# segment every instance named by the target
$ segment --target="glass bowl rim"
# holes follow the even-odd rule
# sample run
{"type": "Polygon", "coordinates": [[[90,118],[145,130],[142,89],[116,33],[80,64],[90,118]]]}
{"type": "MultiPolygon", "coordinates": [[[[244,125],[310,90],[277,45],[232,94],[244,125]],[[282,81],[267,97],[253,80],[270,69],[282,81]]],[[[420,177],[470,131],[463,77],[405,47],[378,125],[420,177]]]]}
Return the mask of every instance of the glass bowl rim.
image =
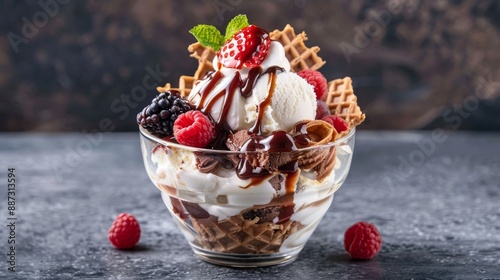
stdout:
{"type": "MultiPolygon", "coordinates": [[[[162,139],[150,133],[146,129],[139,125],[140,134],[144,137],[152,141],[165,146],[170,147],[196,152],[214,154],[223,154],[260,153],[264,151],[247,151],[243,152],[241,151],[219,150],[204,148],[198,148],[171,142],[162,139]]],[[[324,148],[328,148],[336,146],[349,140],[354,136],[357,127],[353,127],[349,132],[349,133],[338,139],[332,142],[327,143],[304,148],[300,148],[295,150],[289,152],[300,152],[324,148]]]]}

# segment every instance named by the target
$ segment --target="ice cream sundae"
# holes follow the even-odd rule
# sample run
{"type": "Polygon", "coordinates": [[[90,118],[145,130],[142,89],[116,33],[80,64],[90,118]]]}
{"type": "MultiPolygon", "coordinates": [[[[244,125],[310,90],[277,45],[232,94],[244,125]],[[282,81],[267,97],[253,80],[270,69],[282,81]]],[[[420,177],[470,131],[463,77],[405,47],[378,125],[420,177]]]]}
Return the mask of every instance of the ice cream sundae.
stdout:
{"type": "Polygon", "coordinates": [[[194,76],[182,76],[176,89],[169,84],[158,88],[159,94],[136,116],[141,132],[141,143],[146,169],[152,181],[160,190],[164,202],[195,252],[201,258],[212,263],[234,266],[259,266],[286,263],[295,259],[331,204],[334,192],[339,188],[347,176],[353,151],[355,128],[366,118],[359,108],[349,77],[329,81],[317,70],[326,63],[317,55],[319,47],[306,47],[306,33],[296,34],[291,26],[270,32],[249,23],[245,15],[238,15],[229,22],[224,35],[211,25],[198,25],[189,30],[198,41],[187,47],[193,57],[199,61],[199,66],[194,76]]]}

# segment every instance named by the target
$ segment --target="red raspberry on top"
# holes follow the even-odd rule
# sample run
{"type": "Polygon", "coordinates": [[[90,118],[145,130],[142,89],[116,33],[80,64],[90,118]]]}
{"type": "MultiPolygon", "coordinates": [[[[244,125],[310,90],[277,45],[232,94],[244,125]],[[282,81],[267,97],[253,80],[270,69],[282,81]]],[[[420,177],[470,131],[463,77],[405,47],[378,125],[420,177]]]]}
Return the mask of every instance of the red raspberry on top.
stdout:
{"type": "Polygon", "coordinates": [[[177,141],[181,144],[194,147],[202,148],[208,145],[208,144],[215,136],[215,128],[213,124],[206,115],[199,111],[193,110],[180,115],[174,122],[174,135],[177,141]]]}
{"type": "Polygon", "coordinates": [[[325,77],[318,71],[310,69],[306,69],[298,72],[297,74],[304,79],[311,85],[313,86],[316,97],[319,100],[325,100],[326,96],[327,88],[327,82],[325,77]]]}
{"type": "Polygon", "coordinates": [[[267,55],[271,40],[267,31],[254,25],[248,25],[233,35],[233,37],[225,43],[217,53],[219,62],[226,67],[230,68],[255,67],[260,65],[267,55]]]}
{"type": "Polygon", "coordinates": [[[108,239],[116,248],[121,249],[126,249],[134,247],[139,240],[141,231],[138,223],[134,216],[126,213],[121,213],[115,220],[110,228],[108,232],[108,239]]]}
{"type": "Polygon", "coordinates": [[[329,123],[334,126],[335,130],[339,133],[340,133],[347,130],[348,129],[348,125],[344,119],[336,115],[328,115],[324,117],[323,116],[322,120],[329,123]]]}
{"type": "Polygon", "coordinates": [[[379,252],[381,248],[382,240],[380,234],[375,226],[366,222],[358,222],[347,229],[344,236],[344,248],[353,258],[358,259],[370,259],[374,257],[379,252]]]}

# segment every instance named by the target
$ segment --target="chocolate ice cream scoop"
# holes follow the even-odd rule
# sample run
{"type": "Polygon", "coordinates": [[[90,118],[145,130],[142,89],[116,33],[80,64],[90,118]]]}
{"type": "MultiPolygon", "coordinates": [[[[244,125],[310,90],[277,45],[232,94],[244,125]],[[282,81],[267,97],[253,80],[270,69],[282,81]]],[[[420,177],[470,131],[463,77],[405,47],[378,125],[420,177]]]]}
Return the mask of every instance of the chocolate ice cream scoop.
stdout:
{"type": "Polygon", "coordinates": [[[245,179],[266,176],[270,175],[274,172],[279,172],[292,173],[296,171],[298,167],[296,163],[297,159],[295,153],[290,152],[297,150],[293,137],[284,131],[276,131],[271,134],[266,136],[258,135],[243,130],[229,135],[226,144],[230,150],[243,152],[240,154],[230,156],[237,167],[237,173],[240,178],[245,179]]]}

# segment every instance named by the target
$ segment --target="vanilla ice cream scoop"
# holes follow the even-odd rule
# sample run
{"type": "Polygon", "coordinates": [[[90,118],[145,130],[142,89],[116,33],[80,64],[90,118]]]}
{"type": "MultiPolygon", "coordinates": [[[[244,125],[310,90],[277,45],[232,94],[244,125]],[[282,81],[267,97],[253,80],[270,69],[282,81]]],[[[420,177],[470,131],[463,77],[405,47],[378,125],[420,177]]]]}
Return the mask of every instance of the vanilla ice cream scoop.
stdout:
{"type": "Polygon", "coordinates": [[[245,105],[246,116],[245,123],[253,123],[257,120],[258,114],[257,110],[258,104],[264,100],[271,94],[271,104],[265,107],[260,130],[262,134],[268,134],[278,130],[291,131],[296,123],[302,120],[308,120],[315,119],[316,109],[316,98],[313,87],[302,78],[293,72],[282,72],[277,74],[273,89],[271,80],[268,74],[261,76],[257,82],[252,92],[252,96],[247,99],[245,105]]]}

